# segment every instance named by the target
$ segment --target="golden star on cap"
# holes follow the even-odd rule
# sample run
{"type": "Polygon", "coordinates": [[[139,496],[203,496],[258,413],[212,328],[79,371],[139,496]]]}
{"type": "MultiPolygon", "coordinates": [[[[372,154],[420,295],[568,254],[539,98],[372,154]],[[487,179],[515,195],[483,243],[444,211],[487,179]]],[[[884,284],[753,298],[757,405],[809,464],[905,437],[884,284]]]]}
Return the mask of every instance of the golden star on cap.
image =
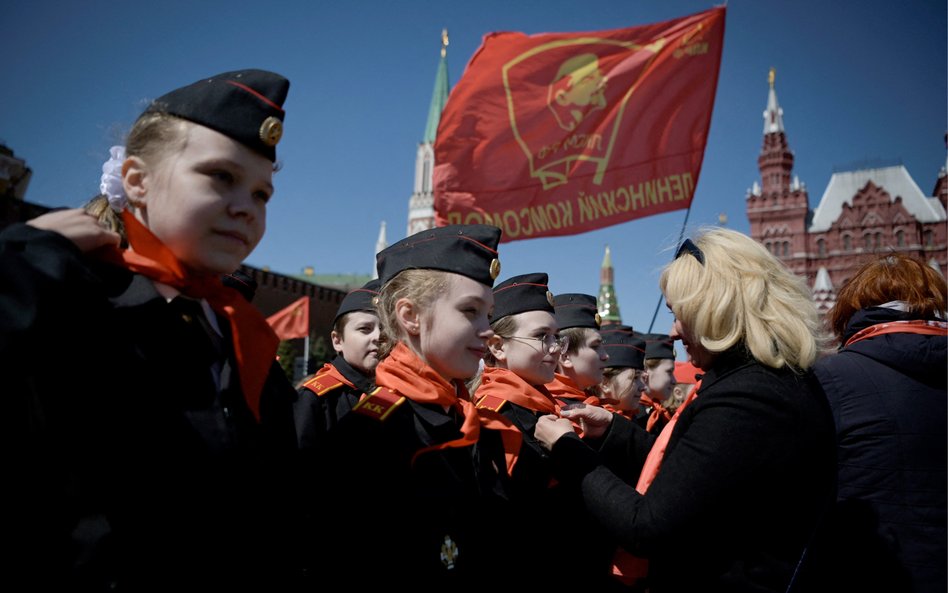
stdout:
{"type": "Polygon", "coordinates": [[[264,144],[271,147],[276,145],[281,139],[283,132],[283,124],[277,117],[269,116],[262,123],[259,130],[259,137],[264,144]]]}
{"type": "Polygon", "coordinates": [[[498,259],[495,258],[491,261],[490,266],[490,275],[492,280],[497,278],[500,273],[501,269],[501,265],[498,259]]]}

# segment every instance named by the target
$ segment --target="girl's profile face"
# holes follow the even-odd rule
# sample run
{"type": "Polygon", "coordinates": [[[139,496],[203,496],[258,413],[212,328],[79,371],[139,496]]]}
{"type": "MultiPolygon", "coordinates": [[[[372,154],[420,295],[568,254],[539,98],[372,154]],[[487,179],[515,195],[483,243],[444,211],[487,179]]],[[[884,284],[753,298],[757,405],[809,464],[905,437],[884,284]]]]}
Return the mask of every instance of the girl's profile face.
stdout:
{"type": "Polygon", "coordinates": [[[380,330],[379,316],[366,311],[354,311],[349,313],[341,336],[333,331],[331,336],[334,349],[354,368],[367,376],[374,375],[375,369],[379,362],[378,353],[380,330]]]}
{"type": "Polygon", "coordinates": [[[668,359],[662,359],[657,366],[651,369],[648,374],[648,389],[649,395],[653,400],[662,401],[666,400],[672,395],[672,391],[677,382],[674,376],[674,371],[675,367],[674,360],[668,359]]]}
{"type": "Polygon", "coordinates": [[[552,313],[537,310],[524,312],[516,315],[516,329],[511,336],[502,336],[502,356],[505,367],[519,376],[530,385],[543,385],[551,382],[554,378],[554,374],[559,357],[558,350],[551,346],[558,335],[556,319],[552,313]]]}
{"type": "Polygon", "coordinates": [[[597,330],[587,329],[585,338],[575,353],[561,352],[560,357],[560,364],[564,367],[571,370],[573,379],[582,390],[601,383],[603,376],[603,369],[607,366],[608,355],[602,342],[601,334],[597,330]]]}
{"type": "Polygon", "coordinates": [[[493,306],[493,294],[491,288],[465,276],[451,273],[446,292],[436,298],[429,309],[420,314],[419,353],[422,359],[445,379],[468,379],[478,371],[479,365],[487,351],[487,341],[493,334],[489,321],[488,315],[493,306]]]}
{"type": "Polygon", "coordinates": [[[237,269],[261,240],[266,226],[266,205],[273,192],[272,179],[273,165],[269,160],[225,135],[200,125],[184,122],[184,132],[187,136],[183,150],[163,154],[156,162],[145,163],[144,192],[140,198],[143,204],[136,214],[179,260],[194,272],[212,274],[225,274],[237,269]]]}
{"type": "Polygon", "coordinates": [[[646,389],[646,382],[648,374],[642,371],[631,368],[625,368],[611,379],[611,389],[614,398],[619,401],[618,409],[625,410],[632,410],[637,411],[640,406],[640,399],[642,394],[646,389]]]}

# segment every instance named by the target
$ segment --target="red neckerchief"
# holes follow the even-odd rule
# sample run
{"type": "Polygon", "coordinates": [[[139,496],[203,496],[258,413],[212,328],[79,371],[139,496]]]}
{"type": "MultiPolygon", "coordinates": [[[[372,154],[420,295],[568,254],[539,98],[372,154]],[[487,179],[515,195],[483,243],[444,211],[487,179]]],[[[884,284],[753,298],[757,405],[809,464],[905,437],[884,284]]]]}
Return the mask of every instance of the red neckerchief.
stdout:
{"type": "Polygon", "coordinates": [[[941,321],[917,320],[900,320],[872,325],[856,333],[846,342],[845,346],[849,346],[859,341],[881,335],[891,333],[910,333],[926,335],[934,335],[943,336],[948,335],[948,323],[941,321]]]}
{"type": "Polygon", "coordinates": [[[415,402],[453,407],[461,413],[464,419],[461,428],[461,438],[420,449],[414,453],[412,463],[421,453],[452,447],[464,447],[477,443],[481,427],[493,429],[500,432],[505,452],[508,473],[512,471],[517,459],[522,439],[520,431],[507,419],[500,414],[485,409],[477,410],[462,382],[449,382],[428,365],[404,343],[399,342],[388,356],[376,367],[376,384],[390,389],[415,402]]]}
{"type": "Polygon", "coordinates": [[[481,383],[475,394],[475,400],[487,396],[493,396],[521,406],[528,409],[547,414],[554,414],[559,415],[560,406],[544,387],[530,385],[515,373],[507,369],[487,366],[483,370],[481,383]]]}
{"type": "MultiPolygon", "coordinates": [[[[578,403],[599,406],[601,401],[598,397],[589,395],[579,388],[577,384],[567,376],[555,372],[553,381],[545,386],[550,393],[560,405],[562,407],[578,403]]],[[[576,420],[571,420],[575,431],[581,438],[584,434],[581,423],[576,420]]]]}
{"type": "Polygon", "coordinates": [[[598,397],[589,395],[581,389],[578,386],[574,381],[565,375],[558,373],[554,373],[554,380],[545,386],[551,395],[562,405],[573,403],[577,400],[590,405],[599,405],[600,401],[598,397]],[[573,400],[572,402],[562,400],[573,400]]]}
{"type": "Polygon", "coordinates": [[[225,286],[217,275],[194,275],[189,273],[175,256],[153,233],[126,210],[122,215],[128,241],[133,250],[122,250],[113,247],[97,250],[96,255],[106,261],[147,277],[152,280],[172,286],[187,296],[206,299],[214,311],[226,317],[230,324],[240,383],[246,402],[256,418],[260,419],[260,399],[262,390],[276,353],[279,340],[260,312],[254,307],[236,290],[225,286]]]}
{"type": "Polygon", "coordinates": [[[661,418],[663,418],[667,421],[671,421],[672,414],[662,406],[661,402],[653,399],[644,392],[640,396],[640,403],[653,409],[652,410],[646,424],[646,430],[651,431],[656,422],[661,418]]]}
{"type": "MultiPolygon", "coordinates": [[[[645,494],[659,471],[667,445],[681,412],[696,398],[701,384],[700,379],[692,388],[689,394],[660,433],[650,450],[642,469],[635,489],[641,494],[645,494]]],[[[633,555],[620,548],[614,555],[612,573],[614,578],[625,584],[630,585],[648,574],[648,560],[633,555]]]]}

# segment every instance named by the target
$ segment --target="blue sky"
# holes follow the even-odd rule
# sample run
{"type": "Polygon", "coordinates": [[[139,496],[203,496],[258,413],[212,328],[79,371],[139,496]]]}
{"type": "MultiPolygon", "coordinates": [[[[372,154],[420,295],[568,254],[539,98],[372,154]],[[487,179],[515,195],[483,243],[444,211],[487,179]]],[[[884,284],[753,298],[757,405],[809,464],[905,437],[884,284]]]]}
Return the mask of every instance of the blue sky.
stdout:
{"type": "MultiPolygon", "coordinates": [[[[97,192],[101,165],[149,99],[210,74],[249,67],[276,70],[291,79],[284,139],[278,148],[283,168],[275,177],[276,193],[269,209],[267,235],[247,263],[292,275],[311,265],[319,273],[370,273],[380,221],[386,221],[390,243],[404,237],[417,145],[423,134],[439,56],[441,28],[449,29],[448,63],[452,86],[486,33],[494,31],[549,32],[602,30],[662,21],[705,10],[714,4],[687,0],[606,0],[601,2],[482,0],[476,2],[378,1],[124,1],[9,0],[5,3],[0,72],[0,139],[34,170],[26,200],[51,206],[77,206],[97,192]]],[[[815,208],[833,171],[868,159],[901,160],[922,189],[929,194],[946,159],[946,3],[942,0],[796,0],[734,0],[728,4],[722,65],[708,143],[688,225],[691,231],[726,214],[728,226],[746,232],[745,192],[757,178],[769,67],[777,68],[776,86],[797,174],[808,187],[811,208],[815,208]]],[[[546,270],[554,292],[598,293],[600,265],[606,244],[611,247],[623,322],[647,331],[660,296],[656,281],[676,242],[686,211],[677,211],[575,236],[519,241],[501,245],[502,277],[546,270]]],[[[654,330],[667,331],[672,320],[662,306],[654,330]]]]}

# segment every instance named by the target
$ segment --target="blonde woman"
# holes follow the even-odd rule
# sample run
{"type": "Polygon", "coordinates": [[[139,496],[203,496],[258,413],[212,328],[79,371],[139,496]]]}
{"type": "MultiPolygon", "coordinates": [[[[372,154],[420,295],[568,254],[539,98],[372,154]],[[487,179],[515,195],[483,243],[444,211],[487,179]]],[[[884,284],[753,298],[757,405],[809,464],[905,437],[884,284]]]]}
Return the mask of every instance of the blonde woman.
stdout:
{"type": "Polygon", "coordinates": [[[825,398],[809,371],[819,351],[817,336],[818,316],[802,278],[794,276],[756,241],[731,229],[712,229],[682,244],[675,259],[663,270],[659,284],[675,319],[670,336],[682,341],[692,363],[705,371],[698,394],[666,428],[668,438],[663,457],[642,459],[635,446],[646,437],[645,431],[594,406],[566,412],[562,415],[586,420],[588,443],[599,443],[600,454],[573,434],[570,421],[547,416],[538,421],[536,433],[563,470],[559,478],[580,490],[586,507],[627,552],[648,560],[648,579],[654,591],[784,591],[803,585],[797,573],[809,543],[832,495],[835,468],[833,423],[825,398]],[[621,468],[645,461],[651,475],[642,474],[635,489],[618,479],[608,464],[621,468]]]}

